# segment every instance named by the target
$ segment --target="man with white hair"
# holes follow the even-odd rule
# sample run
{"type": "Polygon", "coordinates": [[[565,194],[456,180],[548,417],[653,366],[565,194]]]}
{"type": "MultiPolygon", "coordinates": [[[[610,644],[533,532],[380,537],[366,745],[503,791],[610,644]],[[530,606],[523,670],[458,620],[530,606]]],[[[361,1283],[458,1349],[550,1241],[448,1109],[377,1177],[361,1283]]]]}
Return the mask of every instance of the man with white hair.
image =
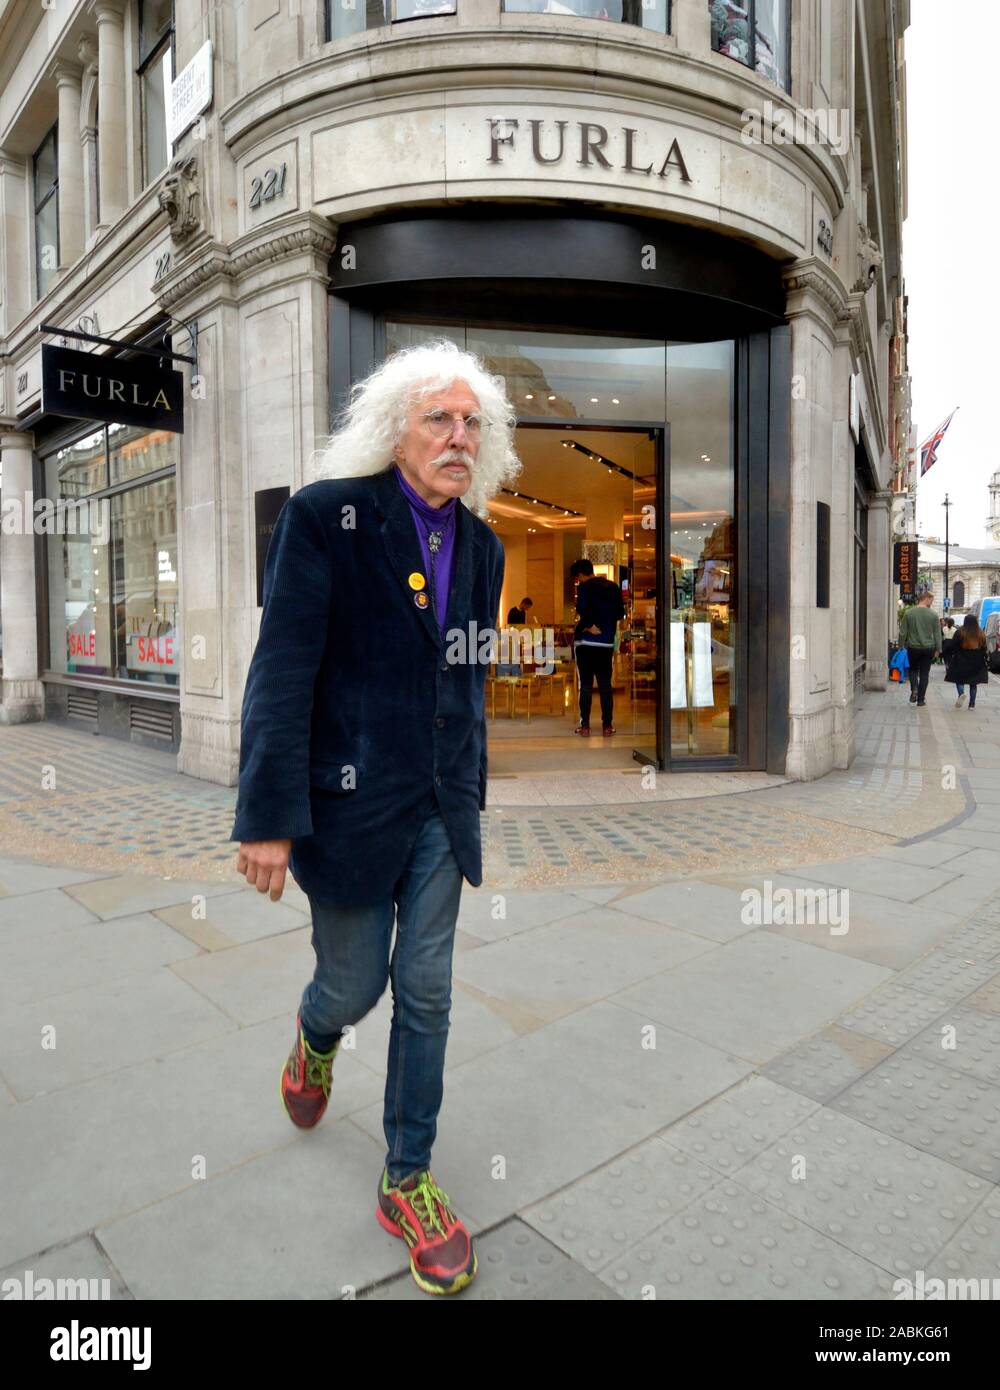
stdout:
{"type": "Polygon", "coordinates": [[[393,999],[383,1117],[387,1148],[375,1215],[386,1231],[407,1241],[413,1278],[428,1294],[456,1293],[473,1279],[478,1265],[471,1237],[430,1173],[449,1024],[453,940],[463,878],[476,886],[483,881],[479,815],[486,797],[485,664],[480,635],[495,629],[504,569],[502,544],[484,520],[488,499],[520,471],[513,449],[513,415],[501,378],[491,376],[478,359],[445,341],[397,352],[354,390],[342,422],[318,456],[317,480],[292,495],[279,515],[267,554],[260,633],[247,678],[242,712],[239,791],[232,839],[242,841],[236,867],[258,891],[280,899],[289,867],[310,900],[316,967],[299,1003],[295,1041],[280,1080],[288,1117],[301,1128],[315,1127],[328,1105],[334,1059],[344,1031],[370,1013],[391,979],[393,999]]]}

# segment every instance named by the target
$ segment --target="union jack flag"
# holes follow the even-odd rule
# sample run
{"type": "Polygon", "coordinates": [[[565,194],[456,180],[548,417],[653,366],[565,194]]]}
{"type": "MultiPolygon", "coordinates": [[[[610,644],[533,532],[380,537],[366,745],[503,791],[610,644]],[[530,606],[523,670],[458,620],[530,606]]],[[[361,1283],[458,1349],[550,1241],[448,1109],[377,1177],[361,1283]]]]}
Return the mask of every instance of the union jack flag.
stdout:
{"type": "Polygon", "coordinates": [[[920,446],[920,476],[924,475],[937,459],[937,451],[956,411],[953,411],[929,438],[920,446]]]}

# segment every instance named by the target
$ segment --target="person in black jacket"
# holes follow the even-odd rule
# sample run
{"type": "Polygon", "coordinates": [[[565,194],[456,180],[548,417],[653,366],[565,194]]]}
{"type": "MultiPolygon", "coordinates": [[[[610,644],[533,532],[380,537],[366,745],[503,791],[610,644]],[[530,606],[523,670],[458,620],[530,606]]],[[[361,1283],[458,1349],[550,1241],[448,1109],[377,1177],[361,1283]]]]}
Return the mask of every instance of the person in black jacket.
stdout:
{"type": "Polygon", "coordinates": [[[241,842],[236,867],[258,891],[280,899],[289,867],[309,900],[316,968],[300,999],[293,1046],[281,1073],[280,1094],[290,1120],[302,1129],[316,1126],[328,1105],[333,1063],[344,1032],[370,1013],[391,981],[393,1001],[382,1114],[387,1150],[377,1189],[376,1220],[409,1247],[411,1273],[422,1291],[453,1294],[476,1276],[474,1242],[430,1172],[449,1027],[454,937],[463,880],[482,883],[480,813],[486,802],[487,761],[484,689],[503,585],[504,548],[485,518],[489,499],[520,469],[513,447],[514,416],[503,384],[475,357],[444,341],[396,353],[354,390],[343,422],[321,451],[314,481],[294,492],[279,514],[266,556],[260,633],[246,680],[241,722],[239,789],[232,838],[241,842]]]}
{"type": "Polygon", "coordinates": [[[986,640],[974,615],[970,613],[965,618],[961,629],[952,637],[946,638],[943,644],[943,653],[946,663],[945,681],[957,685],[956,709],[963,706],[965,684],[969,685],[969,710],[976,708],[977,685],[988,683],[988,673],[986,640]]]}
{"type": "Polygon", "coordinates": [[[601,702],[603,734],[607,738],[615,733],[613,722],[612,666],[617,623],[626,615],[620,587],[609,580],[594,575],[593,562],[583,557],[571,565],[570,574],[579,580],[576,605],[579,620],[574,631],[574,650],[579,679],[580,724],[575,732],[583,736],[589,736],[593,684],[596,678],[601,702]]]}

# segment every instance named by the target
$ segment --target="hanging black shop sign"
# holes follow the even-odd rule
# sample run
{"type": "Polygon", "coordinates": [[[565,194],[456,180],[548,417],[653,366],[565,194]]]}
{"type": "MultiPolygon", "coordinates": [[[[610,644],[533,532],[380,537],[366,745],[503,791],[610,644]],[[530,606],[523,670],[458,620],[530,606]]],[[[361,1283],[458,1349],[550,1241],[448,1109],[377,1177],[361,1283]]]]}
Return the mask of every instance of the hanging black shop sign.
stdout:
{"type": "Polygon", "coordinates": [[[145,355],[125,360],[42,343],[42,410],[51,414],[168,430],[177,433],[183,433],[183,378],[180,372],[161,365],[155,357],[145,355]]]}
{"type": "Polygon", "coordinates": [[[256,491],[254,495],[256,571],[257,583],[257,607],[263,606],[263,588],[264,572],[268,549],[273,531],[279,514],[284,503],[290,497],[290,489],[287,485],[256,491]]]}
{"type": "Polygon", "coordinates": [[[918,569],[918,542],[914,541],[896,542],[894,548],[894,582],[900,586],[900,600],[904,603],[914,603],[918,569]]]}

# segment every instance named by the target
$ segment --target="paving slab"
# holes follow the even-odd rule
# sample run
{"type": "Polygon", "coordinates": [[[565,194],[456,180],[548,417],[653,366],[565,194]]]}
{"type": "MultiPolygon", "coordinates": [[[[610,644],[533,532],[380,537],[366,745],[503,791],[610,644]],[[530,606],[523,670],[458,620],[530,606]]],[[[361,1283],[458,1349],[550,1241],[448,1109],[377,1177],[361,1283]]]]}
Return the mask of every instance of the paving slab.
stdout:
{"type": "Polygon", "coordinates": [[[29,894],[104,877],[102,871],[92,872],[66,866],[40,864],[27,860],[0,856],[0,898],[29,894]]]}
{"type": "Polygon", "coordinates": [[[85,988],[6,1008],[0,1014],[0,1051],[5,1077],[19,1099],[58,1090],[235,1030],[236,1024],[167,969],[111,980],[102,980],[85,988]]]}
{"type": "Polygon", "coordinates": [[[894,1050],[890,1045],[834,1024],[811,1037],[803,1040],[773,1060],[762,1071],[763,1076],[823,1104],[874,1067],[894,1050]]]}
{"type": "Polygon", "coordinates": [[[206,950],[226,949],[231,946],[278,935],[310,925],[310,917],[281,900],[276,903],[254,891],[245,890],[211,896],[195,907],[189,902],[156,910],[155,915],[174,929],[206,950]]]}
{"type": "Polygon", "coordinates": [[[613,907],[592,907],[588,910],[457,957],[454,968],[455,978],[546,1022],[583,1007],[652,974],[681,964],[714,949],[709,943],[693,935],[632,916],[613,907]]]}
{"type": "Polygon", "coordinates": [[[994,1187],[932,1261],[929,1277],[980,1281],[989,1280],[989,1284],[979,1286],[979,1296],[996,1300],[998,1285],[995,1281],[1000,1281],[1000,1189],[994,1187]]]}
{"type": "Polygon", "coordinates": [[[724,1176],[733,1176],[752,1159],[816,1110],[816,1102],[761,1076],[753,1076],[708,1103],[701,1109],[674,1124],[660,1134],[662,1142],[687,1154],[724,1176]]]}
{"type": "Polygon", "coordinates": [[[458,925],[462,930],[487,942],[503,940],[522,932],[566,918],[585,910],[589,904],[587,898],[565,890],[539,891],[464,888],[461,898],[458,925]]]}
{"type": "Polygon", "coordinates": [[[298,1134],[279,1147],[120,1220],[100,1224],[96,1234],[138,1299],[218,1299],[317,1300],[350,1298],[366,1284],[409,1267],[405,1245],[382,1230],[374,1216],[377,1186],[385,1150],[346,1121],[329,1124],[325,1121],[313,1132],[298,1134]]]}
{"type": "Polygon", "coordinates": [[[669,1146],[656,1136],[522,1211],[521,1218],[588,1271],[597,1272],[718,1182],[718,1172],[683,1151],[669,1146]]]}
{"type": "Polygon", "coordinates": [[[127,916],[190,902],[197,897],[207,898],[240,891],[238,884],[234,885],[192,880],[165,878],[159,879],[136,874],[127,874],[97,879],[84,883],[69,885],[64,891],[102,920],[127,916]]]}
{"type": "Polygon", "coordinates": [[[54,932],[64,927],[83,925],[100,919],[57,887],[0,899],[0,946],[12,936],[26,932],[35,935],[54,932]]]}
{"type": "Polygon", "coordinates": [[[615,1002],[758,1064],[765,1064],[805,1035],[815,1032],[889,976],[887,969],[762,931],[715,948],[710,953],[656,975],[613,996],[615,1002]]]}
{"type": "Polygon", "coordinates": [[[30,929],[0,932],[0,1005],[7,1008],[134,975],[195,956],[198,948],[148,913],[106,922],[94,920],[66,927],[30,929]]]}
{"type": "Polygon", "coordinates": [[[982,988],[966,998],[964,1002],[968,1007],[994,1014],[1000,1014],[1000,974],[982,988]]]}
{"type": "MultiPolygon", "coordinates": [[[[209,1177],[287,1142],[296,1132],[279,1101],[279,1076],[293,1036],[293,1016],[286,1017],[16,1105],[4,1113],[2,1148],[3,1187],[0,1191],[0,1263],[6,1264],[91,1230],[100,1224],[191,1186],[194,1156],[204,1156],[209,1177]]],[[[383,1094],[383,1082],[360,1063],[348,1057],[337,1059],[328,1115],[335,1119],[383,1094]]]]}
{"type": "Polygon", "coordinates": [[[743,1168],[736,1179],[767,1201],[889,1273],[906,1273],[935,1255],[985,1197],[990,1184],[952,1164],[824,1106],[743,1168]]]}
{"type": "Polygon", "coordinates": [[[109,1261],[93,1236],[88,1235],[29,1257],[0,1271],[0,1297],[25,1299],[76,1298],[87,1300],[130,1301],[132,1296],[120,1274],[109,1261]],[[51,1289],[39,1282],[44,1280],[52,1281],[51,1289]],[[16,1281],[15,1289],[8,1281],[16,1281]]]}
{"type": "Polygon", "coordinates": [[[900,1051],[900,1055],[943,1065],[990,1083],[1000,1089],[1000,1015],[980,1010],[965,1004],[956,1004],[947,1008],[933,1024],[912,1038],[900,1051]]]}
{"type": "Polygon", "coordinates": [[[681,880],[657,885],[616,900],[615,907],[630,914],[719,942],[732,940],[753,930],[753,923],[745,920],[745,902],[738,887],[728,887],[696,880],[681,880]]]}
{"type": "Polygon", "coordinates": [[[997,1087],[940,1064],[895,1053],[831,1101],[832,1108],[896,1139],[931,1154],[991,1184],[1000,1181],[1000,1091],[997,1087]]]}
{"type": "Polygon", "coordinates": [[[997,972],[997,958],[990,948],[977,947],[961,934],[949,939],[897,974],[896,982],[899,986],[953,1002],[957,1002],[991,981],[997,972]]]}
{"type": "MultiPolygon", "coordinates": [[[[457,1296],[437,1301],[454,1304],[460,1301],[615,1301],[619,1296],[529,1226],[515,1217],[475,1240],[478,1270],[473,1282],[457,1296]]],[[[407,1273],[363,1293],[360,1297],[386,1301],[426,1301],[427,1297],[407,1273]]]]}
{"type": "MultiPolygon", "coordinates": [[[[465,1210],[485,1226],[504,1220],[646,1139],[747,1074],[747,1064],[722,1051],[661,1026],[654,1049],[644,1045],[643,1020],[630,1011],[602,1001],[445,1073],[445,1095],[434,1152],[435,1175],[454,1197],[450,1183],[462,1183],[465,1210]]],[[[382,1107],[380,1103],[351,1114],[373,1137],[382,1133],[382,1107]]]]}
{"type": "Polygon", "coordinates": [[[311,943],[311,926],[210,953],[201,953],[179,962],[174,968],[176,973],[237,1022],[245,1026],[256,1023],[297,1008],[303,991],[314,973],[315,957],[311,943]]]}
{"type": "Polygon", "coordinates": [[[945,868],[923,867],[903,862],[895,863],[873,857],[802,865],[789,876],[810,885],[825,884],[869,893],[903,902],[912,902],[950,884],[954,878],[950,864],[945,868]]]}
{"type": "Polygon", "coordinates": [[[945,837],[936,837],[913,843],[879,849],[875,858],[927,867],[949,865],[964,852],[962,844],[958,842],[951,842],[945,837]]]}
{"type": "Polygon", "coordinates": [[[601,1279],[622,1296],[630,1299],[740,1301],[877,1299],[888,1296],[890,1280],[885,1271],[732,1180],[721,1180],[717,1185],[599,1274],[601,1279]]]}

